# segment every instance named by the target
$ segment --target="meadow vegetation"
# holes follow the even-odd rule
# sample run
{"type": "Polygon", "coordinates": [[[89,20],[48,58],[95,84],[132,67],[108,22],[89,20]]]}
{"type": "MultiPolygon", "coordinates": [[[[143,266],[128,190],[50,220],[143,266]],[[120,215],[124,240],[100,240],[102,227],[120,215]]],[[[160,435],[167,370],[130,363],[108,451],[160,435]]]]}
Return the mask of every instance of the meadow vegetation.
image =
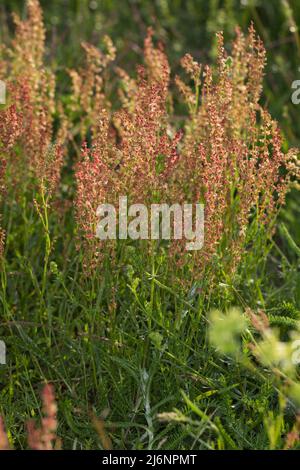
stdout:
{"type": "Polygon", "coordinates": [[[300,248],[298,148],[300,131],[296,107],[289,101],[299,47],[295,2],[281,1],[279,13],[273,1],[262,7],[259,2],[127,1],[123,10],[116,12],[116,1],[97,2],[71,1],[65,16],[65,1],[2,2],[1,10],[0,79],[7,85],[7,103],[0,106],[0,258],[0,337],[7,346],[7,364],[0,367],[0,448],[33,449],[300,449],[300,298],[299,265],[300,248]],[[97,208],[102,202],[115,204],[125,194],[131,203],[203,203],[205,207],[205,238],[202,250],[187,252],[182,240],[101,240],[96,239],[97,208]]]}

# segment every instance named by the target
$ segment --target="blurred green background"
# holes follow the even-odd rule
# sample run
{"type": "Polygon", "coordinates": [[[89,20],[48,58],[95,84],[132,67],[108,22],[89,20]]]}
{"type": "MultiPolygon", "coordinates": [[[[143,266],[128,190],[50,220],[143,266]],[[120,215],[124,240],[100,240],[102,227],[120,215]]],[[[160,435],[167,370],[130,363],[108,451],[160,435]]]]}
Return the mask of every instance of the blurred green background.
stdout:
{"type": "MultiPolygon", "coordinates": [[[[300,106],[296,106],[291,103],[291,85],[293,81],[300,78],[300,44],[298,26],[300,26],[300,0],[139,0],[51,0],[42,0],[48,35],[48,58],[56,67],[58,71],[66,66],[72,67],[81,61],[80,44],[83,39],[99,45],[103,34],[110,34],[118,49],[118,63],[128,68],[133,67],[141,58],[143,38],[149,25],[153,26],[159,38],[164,42],[170,59],[175,71],[179,59],[185,52],[189,52],[201,62],[211,61],[214,57],[215,51],[214,33],[223,29],[227,43],[233,38],[235,25],[240,25],[245,31],[252,20],[268,51],[268,63],[265,80],[264,97],[274,117],[278,119],[290,144],[298,144],[300,139],[300,106]]],[[[6,40],[12,27],[11,12],[16,11],[21,15],[25,15],[25,0],[1,0],[0,12],[1,40],[6,40]]]]}

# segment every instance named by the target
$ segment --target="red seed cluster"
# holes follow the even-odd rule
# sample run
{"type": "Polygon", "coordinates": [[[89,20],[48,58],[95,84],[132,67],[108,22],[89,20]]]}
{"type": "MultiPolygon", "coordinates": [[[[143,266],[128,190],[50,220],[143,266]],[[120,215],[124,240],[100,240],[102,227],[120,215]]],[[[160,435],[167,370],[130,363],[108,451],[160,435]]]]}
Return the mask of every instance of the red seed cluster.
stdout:
{"type": "MultiPolygon", "coordinates": [[[[56,434],[58,424],[57,421],[57,407],[55,399],[54,389],[52,385],[48,384],[44,386],[42,391],[43,415],[40,428],[38,428],[33,420],[27,421],[27,435],[28,445],[31,450],[52,450],[60,447],[60,442],[57,437],[56,434]]],[[[11,446],[9,442],[8,436],[5,430],[3,419],[0,416],[0,450],[12,450],[11,446]]]]}
{"type": "Polygon", "coordinates": [[[152,41],[152,33],[150,29],[145,42],[145,67],[138,67],[138,77],[134,84],[128,80],[128,76],[118,69],[118,72],[122,79],[131,84],[128,96],[123,95],[123,105],[121,109],[112,115],[106,108],[101,110],[100,121],[94,136],[92,147],[83,146],[81,161],[78,163],[76,172],[77,190],[76,206],[78,223],[85,239],[90,241],[91,246],[95,246],[96,209],[102,203],[112,203],[117,205],[119,196],[128,196],[128,202],[149,204],[158,200],[169,200],[168,183],[169,177],[177,163],[179,155],[177,149],[182,136],[182,131],[175,132],[168,123],[167,104],[170,75],[170,68],[166,57],[161,47],[155,48],[152,41]],[[160,159],[162,168],[157,167],[160,159]]]}
{"type": "MultiPolygon", "coordinates": [[[[120,83],[116,93],[120,100],[119,110],[114,111],[106,90],[106,79],[109,65],[115,61],[116,49],[108,37],[104,37],[105,53],[90,44],[82,44],[86,57],[85,65],[78,70],[69,71],[72,83],[72,90],[66,106],[55,102],[55,74],[44,65],[45,47],[45,32],[41,9],[38,0],[27,0],[28,14],[24,21],[15,15],[16,33],[10,47],[0,47],[0,76],[8,85],[8,104],[0,110],[0,184],[2,193],[8,183],[18,183],[18,187],[32,185],[47,195],[47,202],[59,184],[64,157],[65,142],[71,141],[80,156],[75,168],[77,189],[75,200],[76,216],[80,237],[95,263],[108,248],[94,237],[97,222],[96,209],[101,203],[113,203],[116,207],[120,196],[128,196],[128,203],[143,203],[149,208],[152,203],[201,203],[205,205],[205,241],[203,250],[189,254],[189,264],[184,252],[185,240],[171,243],[170,255],[174,261],[189,265],[193,276],[202,276],[206,268],[212,266],[214,260],[221,260],[225,270],[234,270],[251,241],[249,226],[265,226],[270,231],[279,208],[283,202],[291,178],[281,171],[284,166],[297,179],[300,173],[295,150],[283,154],[281,134],[277,124],[260,104],[266,52],[252,25],[246,36],[238,29],[230,53],[226,52],[222,34],[218,34],[218,56],[216,66],[201,66],[188,53],[181,59],[181,64],[189,79],[187,84],[183,77],[175,77],[175,82],[187,106],[187,115],[181,118],[182,129],[178,124],[173,105],[173,86],[170,67],[162,44],[154,45],[153,32],[150,28],[144,43],[144,64],[137,68],[136,79],[118,67],[114,68],[120,83]],[[59,118],[54,132],[54,112],[59,118]],[[84,143],[87,137],[91,138],[90,146],[84,143]],[[83,143],[81,151],[78,145],[79,137],[83,143]],[[4,180],[5,172],[11,179],[4,180]]],[[[4,234],[0,233],[0,246],[3,250],[4,234]]]]}
{"type": "Polygon", "coordinates": [[[61,128],[57,136],[54,136],[54,129],[53,116],[56,108],[55,97],[55,76],[44,64],[45,48],[45,32],[41,7],[37,0],[27,0],[27,17],[24,21],[14,14],[14,20],[16,29],[14,38],[10,47],[3,50],[0,59],[0,69],[3,73],[0,78],[7,83],[7,92],[8,108],[1,112],[0,136],[1,140],[1,145],[6,151],[7,163],[10,167],[10,172],[13,176],[14,181],[19,183],[31,177],[50,194],[55,190],[59,181],[62,162],[63,144],[66,138],[64,123],[61,123],[61,128]]]}
{"type": "Polygon", "coordinates": [[[57,413],[57,406],[55,400],[54,390],[53,385],[47,384],[42,391],[43,411],[44,416],[41,420],[41,427],[37,428],[33,420],[27,423],[28,443],[29,447],[33,450],[53,450],[53,443],[56,439],[57,421],[56,415],[57,413]]]}
{"type": "MultiPolygon", "coordinates": [[[[140,202],[150,206],[151,202],[190,203],[203,203],[205,207],[205,244],[201,251],[193,253],[193,276],[200,276],[215,256],[222,257],[227,269],[235,269],[239,262],[248,242],[249,223],[255,220],[257,224],[271,224],[284,198],[289,182],[280,176],[281,169],[288,160],[282,149],[282,140],[278,126],[267,111],[259,104],[265,63],[265,48],[251,25],[247,37],[238,28],[230,55],[225,51],[222,34],[218,34],[218,58],[216,67],[201,66],[188,54],[180,62],[194,85],[186,85],[182,78],[176,77],[175,81],[182,93],[189,110],[184,129],[175,129],[173,116],[169,110],[170,82],[170,68],[162,46],[154,47],[152,38],[153,32],[149,30],[144,49],[145,66],[138,68],[138,80],[131,79],[124,71],[117,69],[122,81],[122,108],[114,114],[102,108],[101,121],[90,149],[84,146],[76,174],[77,186],[77,197],[76,204],[78,224],[85,239],[92,240],[93,250],[95,246],[96,209],[99,204],[108,202],[117,204],[119,195],[127,195],[130,202],[140,202]]],[[[172,248],[172,255],[183,251],[183,244],[177,242],[172,248]]]]}

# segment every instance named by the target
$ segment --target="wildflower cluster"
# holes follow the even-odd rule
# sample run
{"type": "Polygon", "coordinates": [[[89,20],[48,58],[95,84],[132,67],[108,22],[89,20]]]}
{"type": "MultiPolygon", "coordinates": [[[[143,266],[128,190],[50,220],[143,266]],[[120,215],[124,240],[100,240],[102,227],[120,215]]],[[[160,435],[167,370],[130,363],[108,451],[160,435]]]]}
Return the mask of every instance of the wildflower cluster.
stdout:
{"type": "Polygon", "coordinates": [[[55,142],[53,116],[56,109],[55,96],[55,76],[44,64],[45,48],[45,32],[42,13],[38,0],[27,0],[27,18],[23,22],[17,15],[13,15],[16,29],[14,38],[10,46],[2,49],[0,57],[0,63],[1,79],[7,83],[9,106],[4,112],[5,121],[1,123],[1,146],[5,148],[7,165],[7,170],[13,182],[28,184],[28,179],[32,177],[36,180],[37,186],[50,194],[55,190],[59,181],[63,160],[62,147],[66,137],[64,123],[62,123],[55,142]]]}
{"type": "Polygon", "coordinates": [[[265,62],[265,50],[261,41],[256,36],[252,25],[249,30],[249,34],[245,37],[239,29],[232,47],[231,56],[225,51],[222,33],[218,35],[218,61],[216,69],[206,66],[201,77],[201,67],[187,54],[181,64],[195,85],[193,90],[177,78],[177,83],[183,94],[189,108],[189,116],[186,125],[179,163],[175,175],[185,190],[182,196],[205,203],[205,245],[199,256],[199,267],[205,265],[214,254],[219,253],[228,269],[236,267],[245,248],[250,220],[269,227],[278,210],[278,206],[283,203],[287,187],[286,181],[281,178],[280,172],[285,163],[286,157],[282,151],[282,140],[278,126],[267,111],[259,103],[262,87],[263,73],[265,62]]]}
{"type": "MultiPolygon", "coordinates": [[[[119,195],[126,195],[135,202],[203,203],[205,207],[205,241],[203,250],[193,254],[193,261],[189,263],[193,277],[201,277],[214,258],[221,258],[229,273],[236,269],[250,240],[250,227],[264,225],[267,231],[271,232],[279,207],[283,204],[289,181],[281,175],[283,168],[291,158],[282,152],[282,138],[277,124],[259,103],[265,63],[265,48],[251,25],[247,37],[238,29],[230,57],[225,50],[222,33],[218,35],[218,62],[216,68],[199,65],[188,53],[182,60],[182,65],[194,86],[187,85],[177,76],[175,81],[184,98],[189,110],[184,129],[176,129],[169,104],[170,86],[170,68],[162,46],[154,47],[150,29],[144,45],[145,66],[139,67],[137,80],[130,79],[126,73],[118,69],[118,74],[121,78],[121,109],[112,115],[104,107],[100,113],[100,122],[90,149],[84,145],[76,173],[77,187],[76,207],[78,224],[85,239],[90,240],[94,238],[97,206],[104,202],[115,203],[119,195]]],[[[177,241],[171,246],[172,260],[187,261],[185,255],[175,256],[183,251],[183,244],[177,241]]]]}
{"type": "Polygon", "coordinates": [[[120,109],[114,112],[106,92],[106,81],[109,65],[115,61],[116,51],[109,37],[104,37],[105,53],[90,44],[82,44],[86,57],[86,64],[81,69],[68,71],[72,81],[72,92],[65,108],[55,102],[55,75],[44,65],[45,49],[45,33],[41,9],[37,0],[27,0],[27,18],[23,21],[15,15],[16,33],[11,45],[1,48],[0,67],[1,79],[7,82],[9,98],[8,106],[1,110],[0,138],[2,182],[4,174],[8,175],[8,184],[22,182],[22,186],[36,185],[46,205],[60,180],[65,142],[70,140],[77,146],[78,137],[83,141],[81,154],[76,166],[77,191],[75,201],[77,224],[93,266],[107,249],[96,239],[97,207],[103,203],[112,203],[116,206],[120,196],[127,196],[130,203],[205,204],[205,241],[203,250],[190,254],[184,253],[185,241],[177,240],[170,244],[169,251],[171,261],[187,266],[193,278],[202,276],[219,258],[228,272],[235,270],[253,235],[253,227],[265,226],[267,232],[271,232],[278,209],[283,202],[289,183],[289,178],[284,176],[283,167],[294,171],[295,151],[283,154],[280,131],[277,124],[259,103],[265,62],[265,48],[251,25],[247,37],[238,29],[230,55],[225,51],[222,33],[218,35],[218,59],[216,67],[199,65],[188,53],[180,63],[191,81],[188,85],[178,76],[175,81],[188,107],[184,128],[176,126],[171,96],[171,69],[162,45],[154,46],[153,31],[149,29],[144,45],[144,65],[138,67],[135,80],[119,67],[115,68],[119,83],[120,109]],[[58,131],[54,132],[54,112],[59,116],[58,131]],[[91,146],[87,145],[83,140],[91,135],[91,146]]]}
{"type": "MultiPolygon", "coordinates": [[[[7,162],[7,158],[11,149],[14,145],[16,141],[21,133],[21,120],[19,115],[16,110],[16,105],[9,105],[6,110],[0,109],[0,119],[1,117],[0,126],[0,202],[5,194],[5,177],[7,162]]],[[[5,233],[0,225],[0,258],[2,258],[4,250],[5,233]]]]}
{"type": "MultiPolygon", "coordinates": [[[[85,138],[90,129],[94,136],[101,113],[103,107],[110,107],[110,103],[105,94],[104,85],[105,85],[103,76],[107,69],[110,63],[114,61],[116,54],[115,48],[110,38],[106,35],[103,40],[106,52],[102,52],[94,46],[83,42],[82,47],[85,53],[85,65],[78,71],[74,69],[68,71],[72,82],[72,92],[70,96],[70,104],[67,111],[69,115],[71,115],[73,120],[79,120],[78,130],[75,132],[80,135],[81,139],[85,138]]],[[[74,130],[70,128],[70,136],[74,135],[74,130]]]]}
{"type": "MultiPolygon", "coordinates": [[[[43,411],[44,416],[41,420],[41,427],[38,429],[33,421],[29,421],[27,424],[28,447],[33,450],[53,450],[54,448],[59,448],[60,445],[56,435],[57,427],[57,420],[56,416],[57,412],[57,406],[55,401],[54,390],[50,384],[47,384],[43,389],[42,393],[43,411]]],[[[6,432],[2,418],[0,418],[0,450],[11,450],[11,446],[6,432]]]]}
{"type": "MultiPolygon", "coordinates": [[[[99,125],[94,137],[91,150],[84,144],[81,160],[78,164],[76,173],[77,189],[76,210],[78,223],[86,239],[91,241],[95,246],[96,210],[101,203],[117,203],[119,196],[128,195],[129,202],[149,204],[161,200],[167,201],[172,198],[168,191],[168,177],[178,158],[177,147],[181,137],[181,132],[172,133],[168,125],[168,118],[166,108],[170,71],[166,57],[162,50],[154,47],[151,37],[153,32],[149,31],[145,44],[146,67],[138,67],[138,77],[134,87],[132,86],[122,108],[111,117],[107,109],[101,109],[99,125]]],[[[119,71],[119,75],[125,80],[127,76],[119,71]]]]}

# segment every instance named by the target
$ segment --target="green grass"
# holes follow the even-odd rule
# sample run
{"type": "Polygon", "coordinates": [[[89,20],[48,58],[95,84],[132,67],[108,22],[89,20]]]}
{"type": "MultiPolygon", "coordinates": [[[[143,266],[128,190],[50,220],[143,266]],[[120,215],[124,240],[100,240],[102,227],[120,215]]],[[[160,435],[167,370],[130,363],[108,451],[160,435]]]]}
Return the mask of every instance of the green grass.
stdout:
{"type": "MultiPolygon", "coordinates": [[[[298,258],[288,252],[294,251],[286,232],[277,241],[285,255],[273,248],[267,263],[251,252],[236,278],[220,277],[213,290],[205,285],[205,279],[188,292],[172,287],[172,278],[177,273],[170,273],[163,251],[156,247],[153,257],[146,257],[140,249],[132,243],[122,246],[118,270],[108,263],[91,277],[82,273],[82,255],[75,251],[72,214],[68,214],[65,221],[58,226],[55,215],[50,219],[51,235],[55,242],[44,296],[40,296],[45,252],[43,230],[33,205],[21,204],[7,210],[5,217],[8,228],[6,264],[2,274],[2,287],[0,294],[3,308],[0,331],[8,350],[8,365],[1,367],[1,414],[5,414],[6,422],[17,448],[25,446],[24,421],[39,414],[40,406],[39,390],[46,380],[55,384],[59,407],[59,435],[63,437],[64,448],[91,449],[102,447],[91,423],[93,415],[105,415],[107,430],[115,449],[195,449],[218,448],[261,449],[268,448],[269,442],[264,419],[270,409],[279,413],[277,395],[272,374],[248,371],[232,359],[219,357],[208,344],[207,313],[214,307],[225,309],[232,305],[264,307],[274,320],[299,318],[300,285],[297,270],[298,258]],[[156,415],[176,410],[184,415],[178,422],[164,423],[156,415]]],[[[293,422],[295,409],[288,406],[283,427],[287,431],[293,422]]]]}
{"type": "MultiPolygon", "coordinates": [[[[271,429],[276,417],[281,421],[281,434],[276,441],[276,448],[284,447],[284,436],[292,427],[297,409],[290,401],[282,412],[273,374],[259,366],[252,371],[230,357],[219,356],[209,343],[207,314],[214,308],[225,310],[232,305],[265,309],[273,325],[279,325],[283,337],[300,317],[299,249],[300,245],[299,193],[291,193],[286,209],[282,212],[274,242],[266,244],[257,239],[257,249],[251,251],[234,277],[224,273],[219,275],[214,286],[207,285],[205,277],[188,291],[173,282],[180,273],[170,273],[164,251],[158,246],[153,247],[153,257],[147,257],[138,245],[129,242],[119,247],[117,268],[106,261],[102,269],[88,276],[81,270],[84,254],[75,250],[76,234],[73,213],[67,212],[59,222],[54,211],[50,216],[50,234],[53,247],[45,277],[45,233],[29,194],[10,204],[8,195],[2,224],[7,230],[6,260],[1,272],[0,305],[0,337],[6,341],[9,364],[0,367],[0,414],[4,415],[13,445],[17,448],[26,448],[24,425],[26,419],[40,415],[40,389],[46,380],[55,385],[59,409],[59,434],[66,449],[96,449],[102,446],[92,424],[92,415],[105,417],[106,428],[115,449],[265,449],[272,447],[271,429]],[[158,414],[175,411],[176,414],[163,421],[158,414]],[[271,409],[274,415],[270,422],[265,421],[271,409]]],[[[157,30],[166,42],[169,56],[176,61],[187,50],[204,62],[215,53],[210,39],[215,31],[224,29],[229,40],[236,23],[245,28],[252,18],[268,49],[268,65],[264,96],[273,115],[280,120],[288,143],[298,143],[300,135],[299,109],[290,103],[290,84],[297,76],[299,49],[296,35],[289,31],[291,19],[281,1],[249,2],[246,8],[236,1],[210,1],[208,9],[202,7],[207,1],[126,2],[124,9],[117,9],[118,2],[106,0],[94,13],[84,1],[72,1],[65,16],[64,1],[45,2],[45,14],[49,35],[49,61],[54,61],[53,51],[58,49],[57,70],[61,71],[62,65],[73,65],[77,61],[80,39],[91,39],[97,44],[104,32],[113,37],[128,68],[139,60],[142,34],[155,15],[157,30]],[[65,28],[70,41],[59,42],[65,28]],[[98,29],[91,34],[96,21],[98,29]]],[[[1,7],[1,23],[7,25],[7,14],[12,8],[22,11],[23,2],[3,1],[1,7]]],[[[291,2],[294,20],[299,24],[299,0],[291,2]]],[[[10,26],[2,29],[2,37],[8,39],[10,26]]],[[[59,92],[65,92],[63,73],[59,92]]]]}

